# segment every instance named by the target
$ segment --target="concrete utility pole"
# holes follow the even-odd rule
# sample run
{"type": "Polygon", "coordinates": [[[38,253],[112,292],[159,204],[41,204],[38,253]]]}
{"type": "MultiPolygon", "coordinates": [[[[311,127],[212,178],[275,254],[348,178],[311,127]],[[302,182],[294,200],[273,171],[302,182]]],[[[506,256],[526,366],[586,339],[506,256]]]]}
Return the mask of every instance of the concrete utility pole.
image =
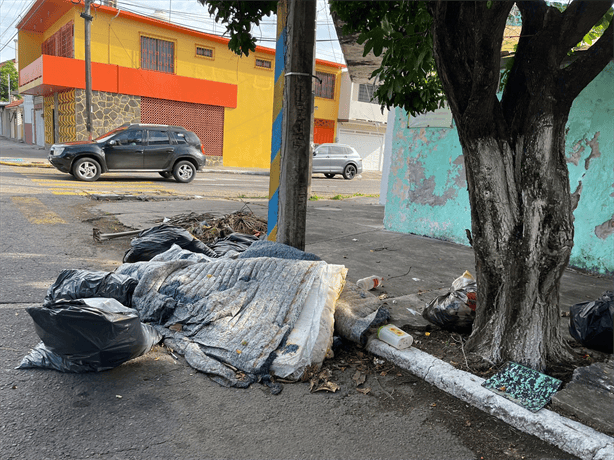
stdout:
{"type": "Polygon", "coordinates": [[[306,216],[312,162],[310,146],[313,107],[312,88],[312,80],[314,73],[315,26],[316,16],[316,0],[288,0],[288,14],[287,27],[288,37],[285,64],[285,84],[284,88],[282,136],[277,234],[276,241],[304,250],[305,248],[306,216]]]}
{"type": "Polygon", "coordinates": [[[86,108],[85,106],[86,114],[86,128],[90,141],[92,138],[92,124],[91,109],[92,93],[91,70],[91,22],[93,18],[90,14],[90,8],[92,0],[85,0],[84,10],[80,15],[85,21],[85,86],[86,108]]]}

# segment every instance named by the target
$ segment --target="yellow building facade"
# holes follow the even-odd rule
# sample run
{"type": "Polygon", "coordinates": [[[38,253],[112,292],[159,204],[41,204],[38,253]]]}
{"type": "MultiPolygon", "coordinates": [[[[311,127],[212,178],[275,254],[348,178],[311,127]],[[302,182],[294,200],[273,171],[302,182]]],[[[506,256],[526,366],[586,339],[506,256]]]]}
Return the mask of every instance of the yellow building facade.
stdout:
{"type": "MultiPolygon", "coordinates": [[[[100,135],[126,122],[160,123],[184,126],[199,135],[211,162],[232,166],[269,168],[270,164],[273,105],[275,50],[259,47],[247,57],[239,57],[228,49],[228,39],[196,31],[164,21],[105,6],[91,9],[91,46],[93,103],[92,108],[94,136],[100,135]]],[[[67,0],[37,0],[19,25],[19,49],[20,93],[43,97],[45,114],[45,143],[86,139],[84,104],[85,74],[85,20],[79,16],[84,7],[67,0]]],[[[315,102],[314,139],[316,143],[334,141],[339,103],[341,64],[316,60],[316,72],[324,81],[314,83],[315,102]]]]}

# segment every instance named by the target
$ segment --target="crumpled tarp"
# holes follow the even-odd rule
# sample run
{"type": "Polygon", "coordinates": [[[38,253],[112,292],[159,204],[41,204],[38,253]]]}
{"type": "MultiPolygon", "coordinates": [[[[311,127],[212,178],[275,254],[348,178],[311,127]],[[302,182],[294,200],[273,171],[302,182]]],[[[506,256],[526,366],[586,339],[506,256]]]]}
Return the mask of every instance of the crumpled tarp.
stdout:
{"type": "MultiPolygon", "coordinates": [[[[346,270],[342,265],[331,271],[327,262],[279,259],[270,257],[242,259],[218,259],[207,263],[175,258],[181,253],[175,249],[173,254],[161,255],[172,260],[121,265],[115,273],[129,274],[139,280],[132,299],[132,306],[138,311],[142,321],[157,324],[156,329],[165,337],[165,344],[183,355],[191,366],[212,376],[217,382],[226,386],[244,387],[261,377],[267,378],[279,350],[280,355],[303,354],[307,346],[313,348],[315,342],[330,349],[332,338],[334,302],[343,288],[346,270]],[[301,345],[287,342],[310,296],[320,312],[329,311],[330,325],[321,329],[308,326],[307,337],[316,336],[301,345]],[[322,307],[325,302],[332,302],[332,306],[322,307]]],[[[303,360],[294,364],[283,363],[283,371],[297,376],[302,368],[312,362],[312,350],[307,350],[308,364],[303,360]]],[[[315,314],[311,323],[321,324],[321,315],[315,314]]],[[[326,350],[314,353],[324,359],[326,350]]]]}

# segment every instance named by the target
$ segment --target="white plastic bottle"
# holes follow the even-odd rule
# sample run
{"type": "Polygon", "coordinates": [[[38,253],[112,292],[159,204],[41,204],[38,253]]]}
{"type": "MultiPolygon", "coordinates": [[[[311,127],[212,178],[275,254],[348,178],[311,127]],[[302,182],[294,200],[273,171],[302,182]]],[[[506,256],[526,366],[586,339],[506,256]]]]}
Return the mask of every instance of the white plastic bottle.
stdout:
{"type": "Polygon", "coordinates": [[[381,340],[398,349],[408,348],[412,345],[413,341],[413,337],[402,330],[391,324],[386,325],[382,326],[378,329],[378,339],[381,340]]]}
{"type": "Polygon", "coordinates": [[[361,290],[366,291],[371,290],[378,287],[382,287],[384,279],[381,277],[373,275],[369,277],[358,280],[356,284],[361,290]]]}

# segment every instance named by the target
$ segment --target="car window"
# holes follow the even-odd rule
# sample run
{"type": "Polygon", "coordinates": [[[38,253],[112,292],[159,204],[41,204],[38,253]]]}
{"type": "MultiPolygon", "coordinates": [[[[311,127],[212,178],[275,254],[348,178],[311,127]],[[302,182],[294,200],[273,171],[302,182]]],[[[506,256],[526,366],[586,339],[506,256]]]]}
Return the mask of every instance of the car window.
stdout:
{"type": "Polygon", "coordinates": [[[172,132],[171,134],[174,141],[178,144],[188,144],[185,133],[181,132],[172,132]]]}
{"type": "Polygon", "coordinates": [[[116,135],[113,139],[116,142],[121,145],[138,145],[143,144],[143,130],[126,130],[116,135]]]}
{"type": "Polygon", "coordinates": [[[185,132],[185,136],[189,144],[191,144],[199,147],[201,144],[201,142],[198,136],[194,133],[190,131],[186,131],[188,132],[185,132]]]}
{"type": "Polygon", "coordinates": [[[318,147],[315,153],[318,155],[325,155],[329,153],[329,147],[327,146],[322,146],[318,147]]]}
{"type": "Polygon", "coordinates": [[[168,144],[170,143],[169,135],[166,131],[158,130],[149,130],[149,145],[153,145],[168,144]]]}
{"type": "Polygon", "coordinates": [[[345,152],[343,147],[337,146],[331,146],[330,149],[330,153],[336,155],[343,155],[345,152]]]}
{"type": "Polygon", "coordinates": [[[96,142],[104,142],[108,140],[116,134],[127,129],[126,127],[122,126],[119,127],[113,130],[102,135],[95,139],[96,142]]]}

